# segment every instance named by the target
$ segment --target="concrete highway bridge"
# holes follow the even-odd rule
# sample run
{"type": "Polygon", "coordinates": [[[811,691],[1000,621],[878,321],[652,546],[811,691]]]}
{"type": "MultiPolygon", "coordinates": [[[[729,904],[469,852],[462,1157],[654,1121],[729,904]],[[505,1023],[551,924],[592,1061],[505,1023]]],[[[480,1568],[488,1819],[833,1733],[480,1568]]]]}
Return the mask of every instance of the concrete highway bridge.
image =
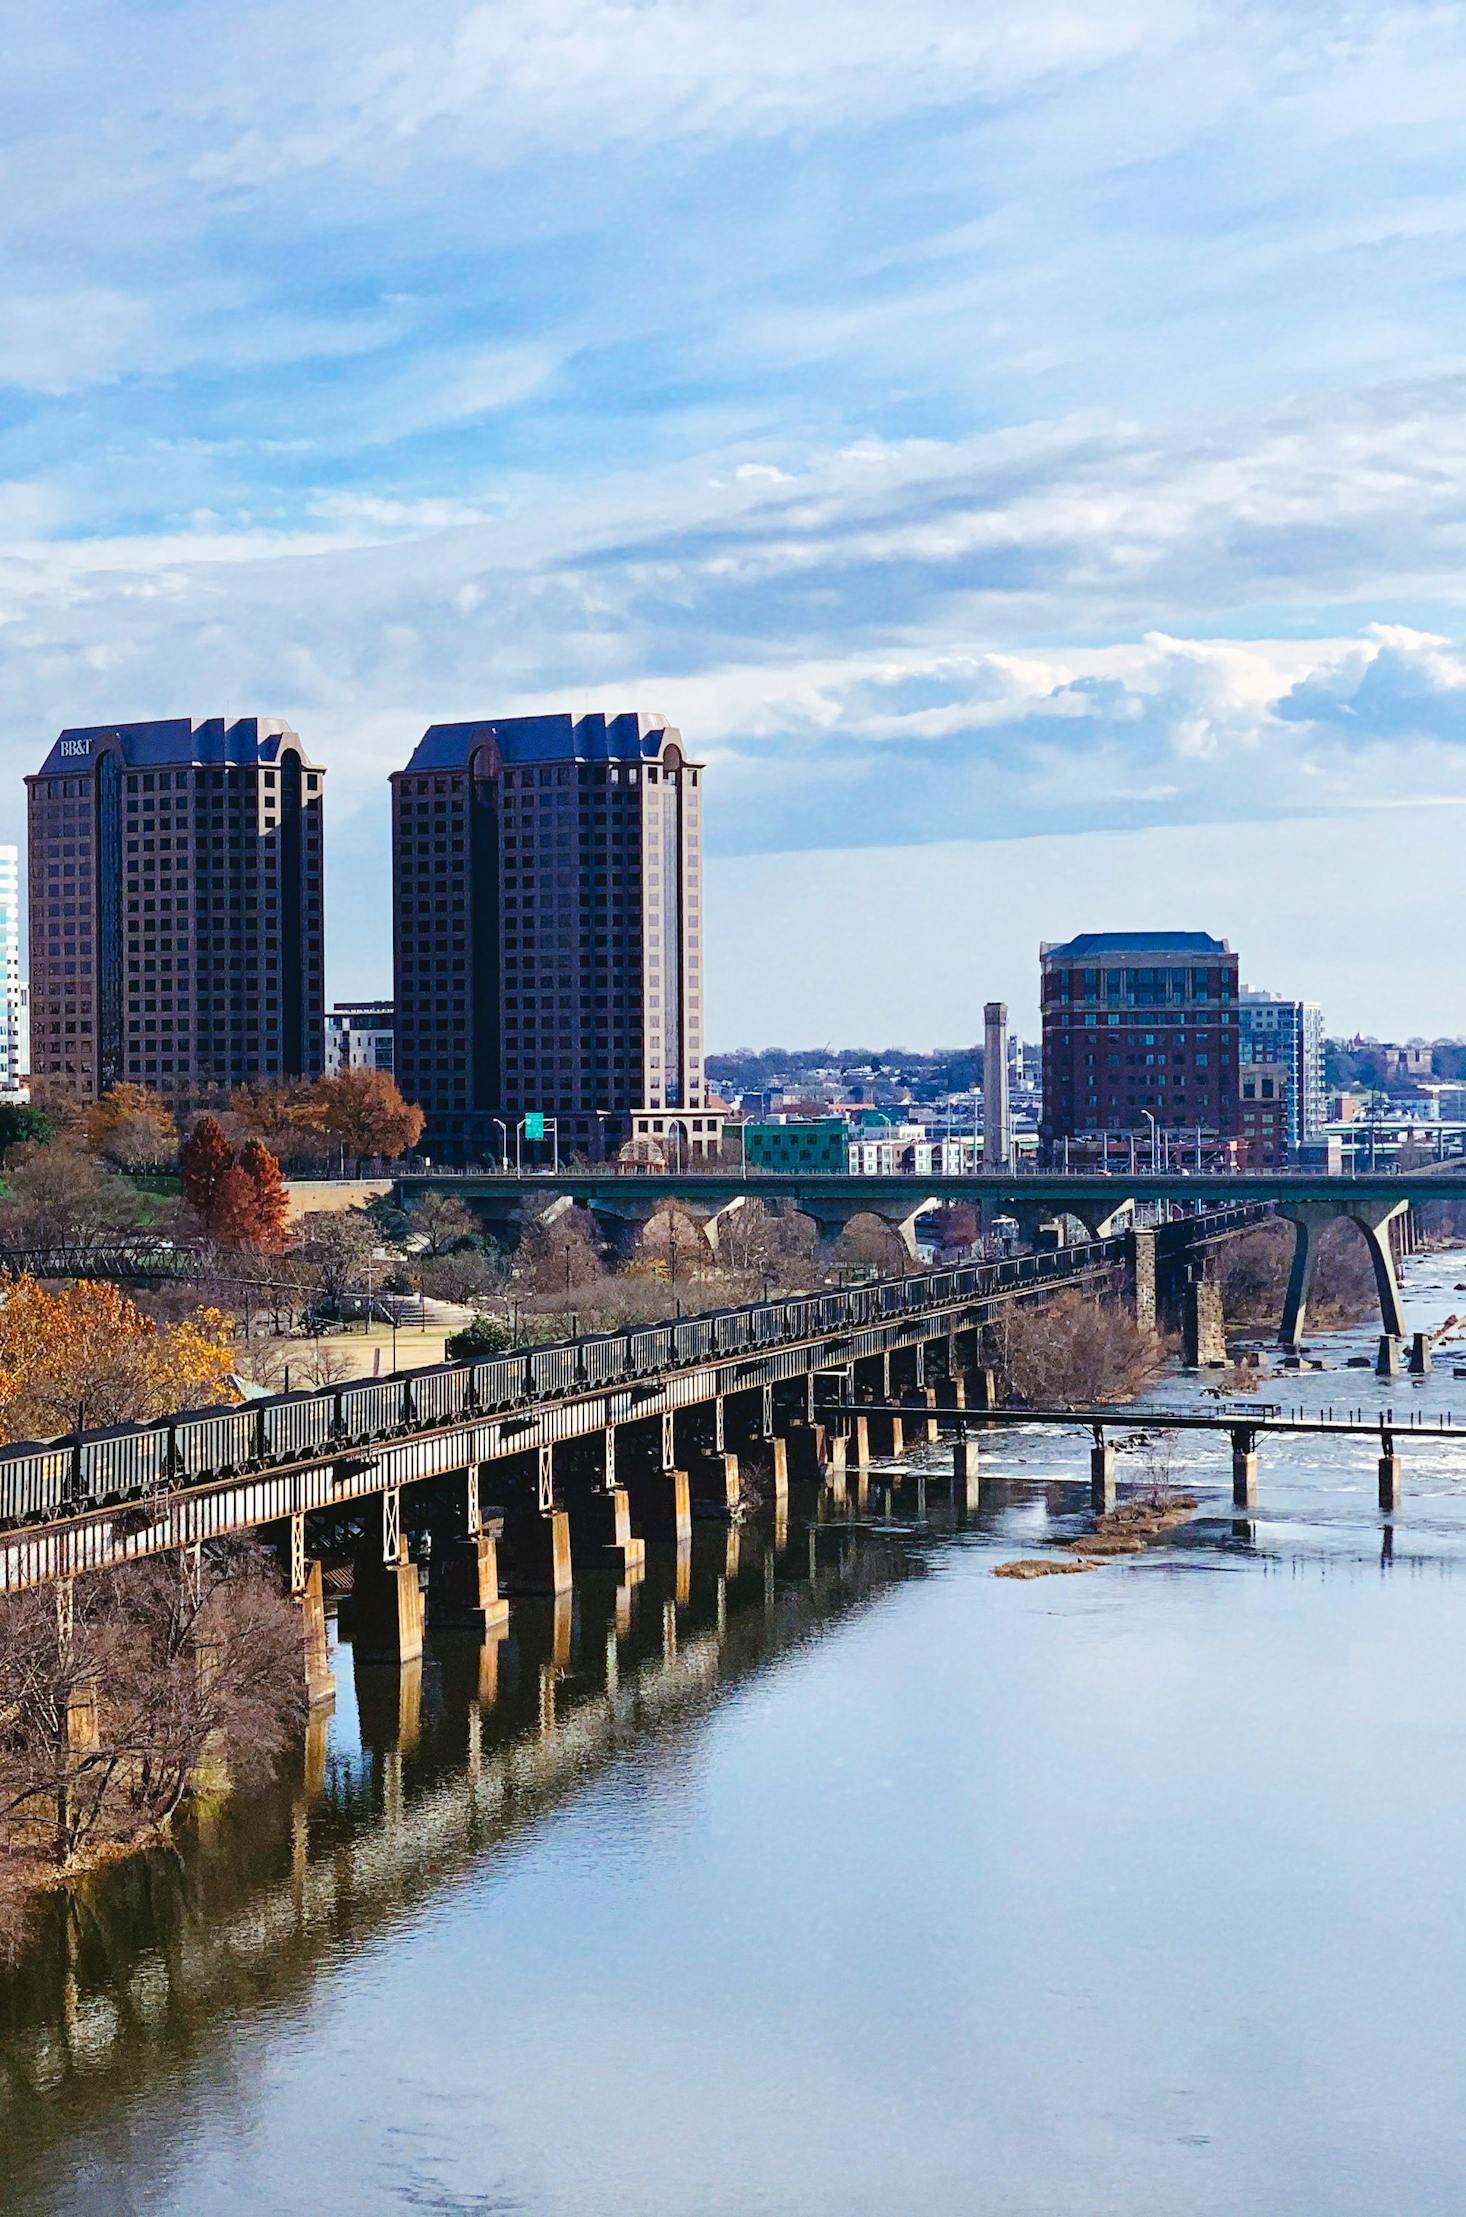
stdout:
{"type": "Polygon", "coordinates": [[[834,1239],[857,1216],[874,1216],[889,1225],[915,1257],[917,1223],[944,1204],[974,1206],[984,1226],[1008,1216],[1031,1244],[1042,1224],[1060,1217],[1076,1220],[1094,1238],[1104,1238],[1132,1225],[1139,1210],[1190,1213],[1246,1207],[1278,1216],[1294,1227],[1294,1254],[1281,1335],[1283,1345],[1296,1350],[1303,1340],[1320,1230],[1337,1219],[1354,1224],[1367,1245],[1375,1275],[1383,1333],[1401,1339],[1406,1331],[1394,1251],[1407,1232],[1410,1208],[1441,1201],[1466,1202],[1466,1166],[1445,1165],[1413,1171],[1339,1174],[1295,1171],[1120,1173],[1027,1170],[992,1174],[863,1176],[728,1169],[680,1172],[627,1170],[552,1171],[532,1174],[429,1171],[400,1176],[394,1184],[403,1198],[432,1189],[457,1194],[491,1225],[509,1234],[526,1207],[543,1217],[578,1204],[588,1210],[607,1234],[635,1230],[671,1204],[700,1225],[714,1255],[737,1210],[753,1200],[781,1205],[811,1219],[823,1238],[834,1239]]]}

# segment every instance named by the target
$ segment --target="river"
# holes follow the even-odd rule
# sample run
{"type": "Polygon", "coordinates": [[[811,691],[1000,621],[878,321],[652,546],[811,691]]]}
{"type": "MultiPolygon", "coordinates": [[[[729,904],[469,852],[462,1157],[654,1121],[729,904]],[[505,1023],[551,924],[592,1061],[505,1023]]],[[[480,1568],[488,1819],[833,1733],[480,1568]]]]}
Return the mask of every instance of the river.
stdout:
{"type": "MultiPolygon", "coordinates": [[[[1,2207],[48,2217],[319,2217],[319,2211],[573,2217],[1421,2217],[1466,2203],[1466,1451],[1403,1436],[1406,1500],[1391,1525],[1378,1515],[1370,1446],[1263,1441],[1257,1509],[1234,1514],[1226,1438],[1177,1434],[1173,1475],[1201,1496],[1201,1514],[1150,1553],[1080,1576],[1006,1582],[992,1568],[1082,1522],[1087,1441],[1033,1429],[983,1437],[983,1470],[1007,1485],[960,1525],[936,1488],[879,1488],[864,1519],[723,1532],[700,1526],[690,1566],[660,1556],[642,1584],[520,1610],[502,1648],[446,1637],[406,1683],[337,1649],[338,1707],[271,1794],[225,1806],[171,1849],[100,1874],[73,1915],[57,1906],[0,1992],[1,2207]]],[[[1466,1411],[1449,1359],[1422,1385],[1343,1368],[1373,1331],[1314,1336],[1332,1367],[1262,1388],[1284,1402],[1466,1411]]],[[[1411,1323],[1435,1325],[1457,1302],[1466,1253],[1406,1264],[1411,1323]]],[[[1172,1406],[1201,1390],[1178,1376],[1157,1391],[1172,1406]]],[[[908,1482],[940,1451],[908,1456],[908,1482]]]]}

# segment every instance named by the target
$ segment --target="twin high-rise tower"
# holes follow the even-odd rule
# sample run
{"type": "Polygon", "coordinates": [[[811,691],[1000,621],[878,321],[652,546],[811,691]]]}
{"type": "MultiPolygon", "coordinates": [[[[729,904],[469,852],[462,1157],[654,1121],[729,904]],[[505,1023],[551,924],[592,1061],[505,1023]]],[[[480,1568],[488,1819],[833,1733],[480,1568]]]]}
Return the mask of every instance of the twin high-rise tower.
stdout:
{"type": "Polygon", "coordinates": [[[31,1025],[30,1072],[52,1091],[85,1102],[124,1080],[181,1100],[253,1078],[276,1080],[320,1074],[323,1053],[322,806],[324,772],[308,759],[296,734],[279,719],[215,717],[63,730],[28,787],[31,1025]]]}
{"type": "Polygon", "coordinates": [[[599,1158],[617,1144],[640,1137],[684,1158],[714,1152],[720,1127],[707,1105],[703,1076],[701,766],[688,759],[678,731],[655,718],[556,715],[432,726],[392,785],[397,1075],[429,1120],[425,1142],[453,1159],[482,1161],[513,1150],[522,1119],[553,1117],[560,1149],[599,1158]]]}
{"type": "MultiPolygon", "coordinates": [[[[703,1079],[701,765],[689,760],[676,730],[657,719],[630,714],[519,718],[432,726],[392,783],[396,1070],[403,1093],[427,1114],[423,1145],[437,1160],[486,1161],[533,1137],[541,1117],[561,1149],[599,1157],[633,1138],[685,1159],[715,1152],[721,1130],[703,1079]]],[[[123,1079],[183,1101],[252,1078],[314,1077],[322,1069],[324,1008],[321,817],[324,776],[288,725],[267,719],[179,720],[63,731],[29,786],[32,1074],[51,1088],[86,1101],[123,1079]]]]}

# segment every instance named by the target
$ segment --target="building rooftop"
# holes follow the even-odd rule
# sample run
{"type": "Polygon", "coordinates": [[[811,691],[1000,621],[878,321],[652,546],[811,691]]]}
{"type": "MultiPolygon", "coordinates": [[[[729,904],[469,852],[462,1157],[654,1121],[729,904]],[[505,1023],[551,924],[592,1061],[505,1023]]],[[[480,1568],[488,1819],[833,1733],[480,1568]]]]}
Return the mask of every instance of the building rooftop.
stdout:
{"type": "Polygon", "coordinates": [[[320,768],[308,759],[293,728],[279,717],[181,718],[67,728],[58,735],[37,774],[44,776],[89,768],[106,741],[117,740],[127,767],[255,766],[277,762],[284,742],[289,741],[309,768],[320,768]]]}
{"type": "Polygon", "coordinates": [[[465,768],[474,749],[492,737],[505,764],[515,765],[557,762],[610,762],[656,760],[668,740],[682,745],[680,733],[660,716],[629,712],[610,717],[597,713],[575,717],[568,712],[530,717],[481,720],[428,727],[407,765],[408,773],[465,768]]]}
{"type": "Polygon", "coordinates": [[[1183,955],[1213,957],[1227,955],[1230,951],[1226,942],[1204,932],[1141,931],[1082,933],[1063,943],[1043,943],[1040,952],[1045,960],[1081,960],[1122,955],[1183,955]]]}

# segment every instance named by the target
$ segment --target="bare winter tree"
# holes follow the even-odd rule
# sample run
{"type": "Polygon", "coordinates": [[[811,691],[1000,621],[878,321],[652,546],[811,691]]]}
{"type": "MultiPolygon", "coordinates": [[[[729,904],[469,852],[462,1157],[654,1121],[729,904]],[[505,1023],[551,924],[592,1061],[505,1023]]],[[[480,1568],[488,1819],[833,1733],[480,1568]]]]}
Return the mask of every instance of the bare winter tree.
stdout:
{"type": "Polygon", "coordinates": [[[240,1787],[259,1777],[277,1759],[304,1711],[300,1620],[268,1555],[249,1543],[229,1541],[195,1559],[165,1556],[58,1588],[39,1589],[0,1600],[0,1877],[20,1891],[50,1870],[69,1870],[99,1851],[136,1842],[172,1820],[208,1761],[240,1787]]]}
{"type": "Polygon", "coordinates": [[[1161,1351],[1154,1334],[1143,1331],[1125,1309],[1114,1303],[1092,1299],[1075,1290],[1041,1302],[1007,1306],[991,1328],[993,1352],[1003,1398],[1033,1407],[1087,1407],[1130,1398],[1158,1371],[1161,1351]]]}

